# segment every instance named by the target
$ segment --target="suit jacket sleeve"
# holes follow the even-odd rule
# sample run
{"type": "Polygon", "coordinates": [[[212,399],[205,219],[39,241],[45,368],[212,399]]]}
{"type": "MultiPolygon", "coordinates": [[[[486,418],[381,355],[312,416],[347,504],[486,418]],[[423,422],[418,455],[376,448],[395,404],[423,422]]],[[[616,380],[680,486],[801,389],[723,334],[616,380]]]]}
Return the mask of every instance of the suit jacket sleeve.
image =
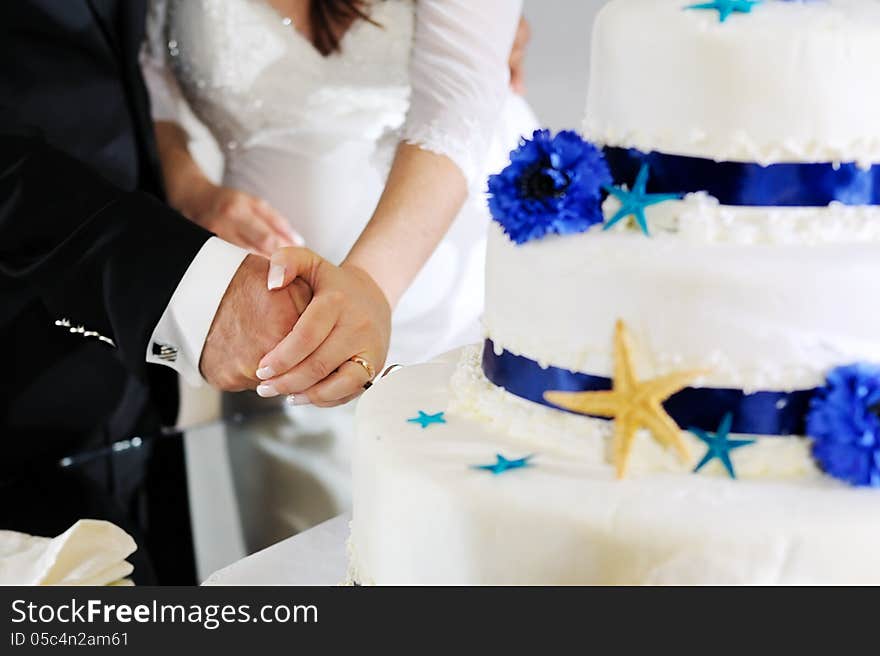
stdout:
{"type": "Polygon", "coordinates": [[[145,193],[120,191],[83,163],[46,144],[39,136],[0,121],[0,310],[0,324],[14,319],[15,302],[40,300],[52,315],[112,338],[126,367],[137,373],[145,367],[145,354],[150,337],[186,270],[210,234],[145,193]]]}

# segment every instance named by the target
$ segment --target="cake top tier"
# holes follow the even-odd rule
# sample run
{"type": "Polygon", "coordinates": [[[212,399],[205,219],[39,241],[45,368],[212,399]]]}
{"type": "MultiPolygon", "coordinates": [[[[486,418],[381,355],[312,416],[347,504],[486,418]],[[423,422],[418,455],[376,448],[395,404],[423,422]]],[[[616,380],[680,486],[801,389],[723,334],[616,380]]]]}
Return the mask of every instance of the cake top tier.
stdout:
{"type": "Polygon", "coordinates": [[[590,87],[585,125],[586,137],[601,144],[732,161],[749,161],[767,164],[782,162],[858,162],[866,165],[880,162],[880,2],[874,0],[723,0],[688,4],[688,0],[612,0],[601,10],[595,25],[590,87]]]}

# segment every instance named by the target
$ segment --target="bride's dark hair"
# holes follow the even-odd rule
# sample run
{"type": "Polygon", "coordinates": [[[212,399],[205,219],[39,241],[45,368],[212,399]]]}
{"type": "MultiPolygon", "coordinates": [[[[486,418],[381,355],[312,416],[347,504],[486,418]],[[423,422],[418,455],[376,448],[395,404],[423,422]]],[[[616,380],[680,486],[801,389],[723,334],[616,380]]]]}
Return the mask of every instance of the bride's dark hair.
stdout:
{"type": "Polygon", "coordinates": [[[376,24],[368,15],[369,0],[311,0],[310,13],[314,45],[319,52],[325,56],[339,51],[341,38],[345,31],[356,20],[364,20],[376,24]]]}

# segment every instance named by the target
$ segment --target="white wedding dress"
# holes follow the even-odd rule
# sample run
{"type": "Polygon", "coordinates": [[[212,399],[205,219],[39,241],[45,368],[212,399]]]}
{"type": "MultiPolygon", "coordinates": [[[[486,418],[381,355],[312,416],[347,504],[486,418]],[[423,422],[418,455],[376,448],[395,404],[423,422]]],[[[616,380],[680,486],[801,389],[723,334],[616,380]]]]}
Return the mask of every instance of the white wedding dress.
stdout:
{"type": "MultiPolygon", "coordinates": [[[[483,304],[483,266],[488,215],[483,194],[487,172],[500,170],[520,136],[533,131],[536,121],[524,101],[509,91],[507,60],[521,7],[519,0],[385,0],[370,4],[370,15],[377,24],[357,20],[342,38],[341,52],[325,57],[265,0],[154,0],[148,23],[148,43],[142,61],[156,120],[179,121],[181,103],[186,103],[216,138],[225,156],[222,184],[265,199],[290,221],[309,247],[335,263],[344,257],[368,221],[382,191],[398,143],[402,140],[452,158],[473,188],[468,203],[395,311],[390,362],[408,365],[480,338],[479,319],[483,304]]],[[[302,433],[266,436],[259,487],[273,486],[268,504],[265,490],[260,494],[261,534],[247,539],[255,547],[301,530],[344,509],[348,505],[347,438],[350,411],[331,413],[306,408],[293,417],[312,436],[333,434],[333,445],[322,442],[317,455],[303,448],[302,433]]],[[[232,457],[237,462],[254,455],[232,457]]]]}

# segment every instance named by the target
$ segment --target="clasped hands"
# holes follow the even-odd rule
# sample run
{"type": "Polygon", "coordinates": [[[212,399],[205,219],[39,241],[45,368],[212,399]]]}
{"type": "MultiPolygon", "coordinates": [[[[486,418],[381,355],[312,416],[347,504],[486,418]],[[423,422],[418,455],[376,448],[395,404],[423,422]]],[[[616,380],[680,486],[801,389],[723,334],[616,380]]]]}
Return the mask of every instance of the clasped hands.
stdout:
{"type": "Polygon", "coordinates": [[[200,365],[202,375],[213,386],[226,391],[256,390],[263,397],[286,396],[290,404],[329,407],[346,403],[359,395],[374,374],[384,366],[390,339],[391,308],[383,292],[366,271],[351,265],[336,266],[306,248],[291,247],[275,252],[270,261],[255,255],[247,256],[226,291],[204,345],[200,365]]]}

